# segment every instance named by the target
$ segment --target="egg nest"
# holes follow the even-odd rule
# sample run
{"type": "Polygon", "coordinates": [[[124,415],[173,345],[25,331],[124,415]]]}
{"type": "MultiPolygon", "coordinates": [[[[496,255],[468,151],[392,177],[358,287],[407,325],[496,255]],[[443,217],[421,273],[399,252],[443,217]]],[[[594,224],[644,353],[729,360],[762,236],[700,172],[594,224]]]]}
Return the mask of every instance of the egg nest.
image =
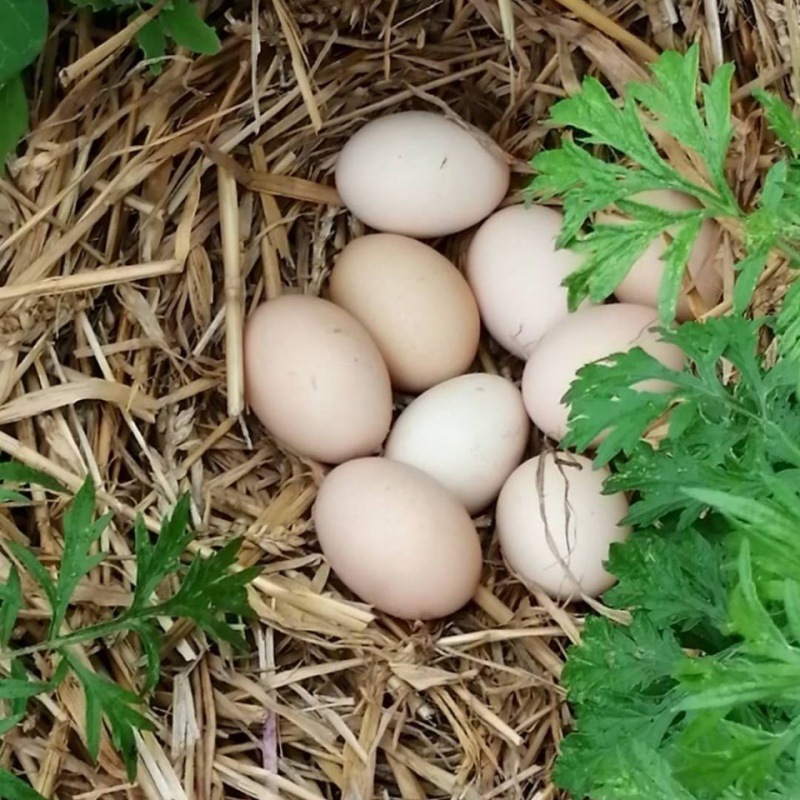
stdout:
{"type": "MultiPolygon", "coordinates": [[[[409,108],[435,110],[486,130],[508,156],[514,173],[506,203],[520,202],[530,157],[557,138],[543,123],[551,104],[591,73],[616,90],[642,73],[651,52],[700,40],[706,66],[723,54],[736,62],[739,87],[758,77],[791,98],[793,82],[786,12],[777,4],[725,4],[720,16],[704,18],[699,4],[592,2],[535,3],[486,0],[276,1],[252,16],[253,3],[211,1],[205,6],[224,43],[217,57],[171,56],[157,77],[144,66],[129,34],[113,39],[115,20],[73,12],[58,19],[34,78],[32,130],[0,189],[0,355],[0,449],[75,488],[89,471],[115,521],[101,543],[111,557],[82,584],[67,618],[72,628],[94,623],[129,603],[132,588],[125,571],[133,545],[131,518],[140,511],[151,528],[188,491],[200,545],[216,550],[237,535],[245,539],[240,561],[263,569],[250,594],[255,616],[245,624],[250,650],[238,656],[187,625],[164,631],[162,676],[151,701],[158,730],[140,740],[139,784],[128,788],[120,759],[105,736],[96,767],[85,754],[82,694],[66,683],[49,704],[33,703],[24,725],[0,743],[2,762],[25,772],[44,793],[104,797],[404,798],[558,798],[548,774],[570,715],[558,683],[567,645],[579,637],[587,606],[562,607],[522,586],[503,566],[489,513],[477,519],[485,559],[480,589],[474,601],[446,620],[411,625],[373,612],[341,587],[320,555],[309,515],[324,468],[278,448],[251,414],[229,416],[229,394],[240,386],[242,363],[226,354],[226,330],[236,330],[256,304],[283,291],[322,292],[336,252],[364,229],[342,208],[331,177],[338,151],[356,128],[380,114],[409,108]],[[221,220],[239,241],[241,290],[225,292],[221,220]],[[217,185],[221,171],[234,178],[235,194],[217,185]]],[[[37,497],[32,507],[1,512],[0,539],[29,542],[47,564],[59,560],[64,503],[37,497]]],[[[730,172],[744,204],[773,158],[752,124],[746,89],[734,106],[736,132],[730,172]]],[[[92,665],[125,686],[140,686],[135,639],[111,639],[83,648],[92,665]]],[[[485,338],[475,368],[518,380],[522,365],[485,338]]],[[[22,626],[41,639],[44,599],[28,580],[22,626]]],[[[759,310],[771,310],[786,286],[776,273],[756,293],[759,310]]],[[[434,243],[460,267],[470,233],[466,232],[434,243]]],[[[43,676],[53,671],[49,656],[35,663],[43,676]]]]}

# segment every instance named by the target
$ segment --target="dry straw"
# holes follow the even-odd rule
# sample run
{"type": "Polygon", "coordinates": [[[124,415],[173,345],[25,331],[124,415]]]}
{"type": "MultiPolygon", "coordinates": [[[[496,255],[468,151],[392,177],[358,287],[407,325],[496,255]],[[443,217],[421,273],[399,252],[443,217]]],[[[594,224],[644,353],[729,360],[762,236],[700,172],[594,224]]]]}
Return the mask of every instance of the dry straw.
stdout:
{"type": "MultiPolygon", "coordinates": [[[[375,614],[341,589],[319,554],[308,516],[323,468],[278,448],[243,407],[241,324],[256,303],[286,291],[321,293],[335,253],[362,228],[342,210],[331,176],[337,152],[354,129],[376,114],[412,107],[436,109],[490,133],[513,165],[516,180],[509,201],[519,200],[530,157],[548,142],[547,109],[591,73],[618,90],[662,49],[699,40],[706,69],[727,57],[736,60],[736,138],[728,174],[746,205],[771,159],[761,118],[748,99],[754,86],[767,84],[788,98],[798,81],[792,36],[772,4],[641,2],[490,0],[301,0],[218,2],[201,3],[222,34],[223,50],[213,58],[194,59],[178,50],[153,77],[131,44],[146,15],[117,33],[81,10],[62,20],[49,40],[35,79],[32,132],[0,193],[0,449],[77,489],[85,473],[94,476],[101,504],[116,514],[102,545],[111,555],[80,587],[69,627],[90,624],[131,598],[131,522],[141,512],[151,530],[180,493],[190,493],[201,553],[239,535],[246,537],[241,563],[264,567],[252,590],[251,653],[236,658],[187,625],[164,631],[164,676],[152,700],[158,730],[139,739],[140,771],[137,786],[128,785],[119,758],[105,737],[96,768],[85,757],[82,693],[69,682],[53,698],[34,702],[29,720],[0,744],[0,762],[24,773],[36,788],[53,798],[300,798],[557,799],[548,774],[569,715],[557,683],[568,642],[579,637],[584,608],[561,608],[522,586],[502,566],[488,515],[479,521],[487,555],[482,584],[473,604],[444,622],[413,626],[375,614]]],[[[7,539],[31,544],[48,564],[59,559],[61,506],[38,495],[31,514],[0,512],[0,575],[8,568],[7,539]]],[[[136,642],[116,639],[85,650],[87,664],[136,688],[136,642]]],[[[47,602],[28,579],[21,625],[37,638],[46,624],[47,602]]],[[[478,359],[481,369],[515,377],[519,367],[486,341],[478,359]]],[[[762,287],[758,301],[768,307],[781,297],[784,273],[776,267],[762,287]]],[[[727,234],[719,257],[730,290],[732,251],[727,234]]],[[[692,163],[667,141],[663,145],[680,168],[692,170],[692,163]]],[[[441,244],[458,261],[467,237],[441,244]]],[[[46,678],[53,665],[42,656],[36,666],[46,678]]]]}

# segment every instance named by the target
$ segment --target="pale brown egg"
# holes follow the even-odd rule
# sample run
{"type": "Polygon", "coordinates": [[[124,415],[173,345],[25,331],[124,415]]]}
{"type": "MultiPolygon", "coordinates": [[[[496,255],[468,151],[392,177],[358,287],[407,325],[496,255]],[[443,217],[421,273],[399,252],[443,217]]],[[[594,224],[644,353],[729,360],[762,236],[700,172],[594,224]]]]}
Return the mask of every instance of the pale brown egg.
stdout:
{"type": "Polygon", "coordinates": [[[302,455],[324,462],[335,463],[376,452],[388,432],[392,414],[392,395],[388,372],[378,349],[363,327],[348,313],[328,301],[311,296],[286,295],[258,306],[247,322],[244,339],[244,362],[247,398],[252,410],[274,437],[302,455]]]}
{"type": "Polygon", "coordinates": [[[360,321],[376,342],[388,367],[393,384],[397,389],[408,392],[419,392],[466,371],[476,356],[480,333],[480,319],[477,305],[466,281],[453,264],[431,247],[415,240],[394,234],[374,234],[355,239],[346,246],[338,257],[329,282],[331,299],[360,321]]]}
{"type": "Polygon", "coordinates": [[[496,528],[499,543],[507,563],[515,573],[544,590],[551,597],[561,600],[578,599],[581,593],[597,597],[615,582],[604,566],[612,543],[626,540],[631,528],[619,524],[628,513],[628,502],[622,493],[603,495],[603,483],[610,473],[606,466],[595,470],[590,459],[567,452],[548,452],[526,461],[514,471],[503,486],[497,501],[496,528]]]}
{"type": "Polygon", "coordinates": [[[366,124],[350,138],[339,155],[336,170],[336,186],[345,204],[356,217],[377,230],[424,238],[442,236],[466,229],[483,219],[501,202],[507,191],[510,179],[509,165],[485,136],[480,136],[439,114],[425,111],[406,111],[378,118],[366,124]]]}
{"type": "Polygon", "coordinates": [[[358,597],[382,611],[402,619],[423,620],[444,617],[465,605],[476,592],[481,572],[481,549],[478,535],[465,509],[442,485],[415,467],[382,458],[364,458],[348,462],[332,470],[320,486],[314,510],[314,521],[321,548],[335,574],[358,597]]]}
{"type": "MultiPolygon", "coordinates": [[[[660,324],[656,309],[632,304],[620,303],[585,307],[566,317],[544,336],[530,355],[523,374],[522,391],[526,408],[534,424],[549,437],[559,440],[567,433],[568,409],[562,400],[581,367],[614,354],[640,347],[670,368],[677,370],[682,368],[684,361],[683,353],[677,346],[661,341],[659,334],[651,330],[660,324]]],[[[663,381],[647,381],[638,388],[650,391],[666,391],[671,386],[663,381]]]]}

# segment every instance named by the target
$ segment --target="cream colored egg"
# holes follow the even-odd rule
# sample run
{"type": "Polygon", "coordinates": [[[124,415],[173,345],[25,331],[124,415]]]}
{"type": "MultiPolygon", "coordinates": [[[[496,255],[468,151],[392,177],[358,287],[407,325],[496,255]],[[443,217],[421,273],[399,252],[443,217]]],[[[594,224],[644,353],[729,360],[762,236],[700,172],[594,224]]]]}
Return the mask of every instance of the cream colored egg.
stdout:
{"type": "Polygon", "coordinates": [[[494,500],[504,481],[521,460],[527,443],[530,426],[520,392],[514,384],[499,376],[480,373],[460,376],[435,386],[411,402],[395,422],[385,448],[385,457],[416,466],[436,479],[461,501],[470,513],[478,513],[494,500]]]}
{"type": "Polygon", "coordinates": [[[476,298],[484,325],[493,338],[507,350],[524,360],[541,337],[568,313],[566,288],[561,285],[563,280],[580,266],[583,257],[567,249],[556,249],[555,244],[563,219],[561,212],[544,206],[515,205],[497,211],[482,224],[471,241],[466,260],[466,276],[476,298]]]}
{"type": "Polygon", "coordinates": [[[389,430],[392,413],[392,395],[388,372],[377,347],[363,327],[350,315],[330,302],[311,296],[286,295],[258,306],[247,322],[244,339],[244,361],[247,399],[253,411],[272,435],[302,455],[324,462],[336,463],[377,451],[389,430]]]}
{"type": "Polygon", "coordinates": [[[566,452],[549,452],[526,461],[513,472],[500,491],[496,511],[496,530],[502,552],[511,570],[557,600],[577,599],[581,593],[595,597],[610,588],[615,579],[604,569],[611,544],[626,539],[631,529],[619,524],[628,513],[628,504],[623,494],[602,495],[603,483],[610,473],[607,468],[594,469],[589,459],[566,452]]]}
{"type": "MultiPolygon", "coordinates": [[[[718,303],[722,292],[722,272],[713,260],[720,243],[719,226],[712,220],[706,219],[702,224],[696,241],[688,259],[683,289],[680,295],[677,308],[677,319],[683,321],[695,318],[687,295],[691,292],[696,293],[700,308],[709,309],[718,303]]],[[[661,282],[664,272],[663,255],[668,245],[667,237],[663,235],[653,240],[648,247],[616,289],[615,294],[620,301],[657,307],[661,282]]],[[[691,211],[701,207],[691,196],[672,190],[653,190],[633,196],[632,200],[671,211],[691,211]]],[[[599,214],[596,221],[604,223],[622,223],[626,218],[617,214],[599,214]]]]}
{"type": "Polygon", "coordinates": [[[341,151],[336,168],[336,185],[345,205],[358,219],[378,230],[422,238],[442,236],[466,229],[483,219],[501,202],[509,187],[510,173],[508,164],[493,147],[464,127],[438,114],[425,111],[405,111],[376,119],[368,123],[353,135],[341,151]]]}
{"type": "MultiPolygon", "coordinates": [[[[684,362],[683,353],[677,346],[660,341],[658,334],[650,330],[659,324],[657,310],[644,306],[620,303],[585,307],[566,317],[545,335],[530,355],[523,374],[522,391],[526,408],[534,424],[549,437],[559,441],[567,432],[568,410],[562,400],[580,368],[590,363],[602,360],[613,354],[640,347],[670,368],[680,370],[684,362]]],[[[662,381],[647,381],[638,388],[650,391],[665,391],[671,387],[662,381]]],[[[603,438],[599,436],[595,445],[603,438]]]]}
{"type": "Polygon", "coordinates": [[[351,461],[332,470],[320,487],[314,510],[314,521],[321,548],[335,574],[358,597],[382,611],[402,619],[423,620],[444,617],[465,605],[477,590],[481,569],[481,548],[477,533],[464,507],[435,480],[412,466],[382,458],[365,458],[351,461]]]}
{"type": "Polygon", "coordinates": [[[464,277],[446,258],[427,245],[409,238],[392,234],[373,234],[353,240],[341,252],[330,277],[330,298],[362,323],[377,344],[385,360],[395,387],[402,391],[419,392],[466,371],[475,358],[480,334],[480,317],[474,298],[464,277]]]}

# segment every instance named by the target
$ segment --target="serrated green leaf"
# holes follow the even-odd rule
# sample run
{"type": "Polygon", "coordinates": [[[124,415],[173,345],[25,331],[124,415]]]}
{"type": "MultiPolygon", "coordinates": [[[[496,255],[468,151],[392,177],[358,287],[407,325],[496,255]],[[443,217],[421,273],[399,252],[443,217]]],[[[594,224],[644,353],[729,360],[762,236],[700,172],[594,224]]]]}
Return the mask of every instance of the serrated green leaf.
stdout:
{"type": "Polygon", "coordinates": [[[4,83],[0,84],[0,175],[2,175],[5,163],[9,155],[13,153],[21,139],[28,129],[28,105],[22,80],[20,75],[11,75],[4,83]]]}
{"type": "Polygon", "coordinates": [[[150,69],[153,74],[160,74],[163,69],[162,60],[166,52],[166,38],[160,17],[156,17],[143,26],[137,34],[137,43],[142,51],[145,59],[151,62],[150,69]]]}
{"type": "Polygon", "coordinates": [[[674,321],[684,273],[688,263],[691,252],[699,234],[703,219],[700,213],[680,223],[672,232],[672,240],[664,251],[662,258],[665,266],[659,292],[659,317],[662,322],[669,323],[674,321]]]}
{"type": "Polygon", "coordinates": [[[145,655],[146,667],[146,679],[144,691],[147,695],[156,687],[160,674],[160,651],[161,639],[158,632],[152,625],[145,621],[136,620],[131,623],[131,627],[137,634],[145,655]]]}
{"type": "Polygon", "coordinates": [[[779,659],[791,652],[791,647],[761,601],[753,577],[750,556],[750,544],[746,538],[742,541],[738,562],[739,583],[732,595],[729,606],[731,628],[744,639],[749,650],[758,650],[759,654],[779,659]]]}
{"type": "Polygon", "coordinates": [[[753,91],[753,95],[764,108],[768,124],[780,141],[792,151],[795,156],[800,155],[800,123],[794,116],[790,108],[783,103],[778,97],[759,88],[753,91]]]}
{"type": "Polygon", "coordinates": [[[728,620],[728,602],[723,564],[724,550],[718,543],[713,543],[692,529],[678,534],[669,534],[653,530],[637,530],[626,543],[612,543],[606,568],[619,582],[603,595],[603,601],[613,607],[644,611],[651,622],[660,628],[672,628],[682,632],[703,628],[704,640],[719,640],[726,631],[728,620]]]}
{"type": "Polygon", "coordinates": [[[784,604],[786,612],[788,628],[795,643],[800,645],[800,584],[792,580],[786,580],[784,583],[784,604]]]}
{"type": "Polygon", "coordinates": [[[68,507],[63,519],[64,547],[56,587],[56,598],[50,630],[51,638],[57,636],[64,621],[68,607],[80,580],[105,559],[105,554],[91,554],[90,550],[107,526],[113,516],[109,513],[94,521],[96,503],[94,485],[88,476],[68,507]]]}
{"type": "Polygon", "coordinates": [[[783,751],[792,744],[797,735],[776,734],[724,719],[718,712],[705,712],[695,716],[680,737],[672,753],[675,774],[688,788],[696,791],[720,793],[734,785],[751,790],[759,790],[763,788],[783,751]]]}
{"type": "Polygon", "coordinates": [[[0,462],[0,481],[18,484],[26,484],[33,485],[56,492],[65,492],[64,487],[57,481],[42,471],[37,470],[15,461],[14,460],[0,462]]]}
{"type": "Polygon", "coordinates": [[[662,234],[670,223],[665,220],[651,222],[636,220],[617,225],[599,224],[590,232],[573,244],[572,249],[586,255],[581,266],[567,276],[564,282],[568,289],[568,299],[570,310],[575,310],[586,297],[595,302],[602,302],[614,292],[636,262],[645,252],[654,238],[662,234]]]}
{"type": "Polygon", "coordinates": [[[570,409],[568,434],[561,443],[564,448],[575,448],[582,452],[591,447],[599,435],[604,434],[605,438],[598,447],[595,460],[598,465],[606,464],[614,456],[623,452],[632,452],[638,445],[645,431],[666,412],[673,401],[673,393],[643,391],[633,387],[646,380],[674,380],[677,374],[638,347],[624,353],[612,355],[604,362],[590,364],[580,369],[564,399],[570,409]]]}
{"type": "Polygon", "coordinates": [[[0,85],[4,84],[11,78],[16,76],[36,58],[43,47],[48,27],[48,6],[46,0],[0,0],[0,19],[2,23],[0,30],[0,85]]]}
{"type": "Polygon", "coordinates": [[[187,494],[179,499],[171,515],[164,516],[155,546],[151,543],[149,534],[141,518],[137,518],[135,526],[135,541],[137,569],[136,587],[131,607],[132,612],[147,607],[153,594],[167,577],[177,572],[181,567],[181,557],[194,536],[189,524],[190,499],[187,494]]]}
{"type": "Polygon", "coordinates": [[[0,700],[9,700],[28,699],[47,692],[53,688],[50,682],[36,681],[32,681],[25,679],[3,678],[0,681],[0,700]]]}
{"type": "Polygon", "coordinates": [[[0,736],[2,736],[15,728],[19,723],[23,721],[25,717],[25,713],[21,713],[0,719],[0,736]]]}
{"type": "Polygon", "coordinates": [[[218,53],[222,47],[214,29],[203,21],[191,0],[172,0],[171,4],[163,9],[159,16],[165,32],[174,39],[179,46],[184,47],[196,53],[211,55],[218,53]]]}
{"type": "Polygon", "coordinates": [[[781,354],[786,358],[796,361],[800,360],[800,281],[795,280],[783,298],[783,303],[777,317],[776,327],[779,338],[778,342],[781,354]]]}
{"type": "Polygon", "coordinates": [[[31,787],[28,783],[17,777],[5,768],[0,767],[0,800],[46,800],[42,796],[31,787]]]}
{"type": "Polygon", "coordinates": [[[10,568],[8,579],[4,584],[0,585],[0,649],[7,648],[20,611],[23,603],[22,589],[18,571],[13,564],[10,568]]]}
{"type": "Polygon", "coordinates": [[[738,273],[734,288],[734,313],[743,314],[749,308],[756,286],[765,266],[767,258],[774,242],[766,242],[760,246],[752,249],[744,259],[736,264],[736,269],[738,273]]]}
{"type": "Polygon", "coordinates": [[[6,545],[12,553],[22,564],[25,568],[37,582],[44,592],[52,608],[56,606],[56,594],[55,585],[46,569],[31,551],[18,543],[13,541],[7,541],[6,545]]]}
{"type": "Polygon", "coordinates": [[[246,588],[259,573],[258,567],[232,571],[241,543],[241,539],[235,539],[207,558],[197,556],[192,562],[178,590],[173,596],[156,607],[157,614],[191,619],[214,637],[230,643],[239,650],[246,646],[243,637],[229,625],[220,620],[220,615],[229,614],[240,616],[250,616],[252,612],[247,599],[246,588]]]}
{"type": "Polygon", "coordinates": [[[137,764],[137,754],[134,730],[151,731],[155,729],[155,724],[142,713],[143,705],[140,697],[124,689],[115,683],[98,675],[81,663],[80,660],[65,651],[64,655],[69,661],[71,667],[82,684],[86,700],[86,716],[87,748],[95,760],[98,753],[102,720],[104,716],[110,729],[112,741],[123,759],[129,779],[134,780],[137,764]]]}
{"type": "Polygon", "coordinates": [[[696,711],[708,709],[729,709],[749,704],[778,701],[792,703],[800,702],[800,664],[772,663],[759,665],[746,657],[722,661],[688,659],[679,673],[682,685],[687,689],[687,695],[675,707],[676,711],[696,711]]]}

